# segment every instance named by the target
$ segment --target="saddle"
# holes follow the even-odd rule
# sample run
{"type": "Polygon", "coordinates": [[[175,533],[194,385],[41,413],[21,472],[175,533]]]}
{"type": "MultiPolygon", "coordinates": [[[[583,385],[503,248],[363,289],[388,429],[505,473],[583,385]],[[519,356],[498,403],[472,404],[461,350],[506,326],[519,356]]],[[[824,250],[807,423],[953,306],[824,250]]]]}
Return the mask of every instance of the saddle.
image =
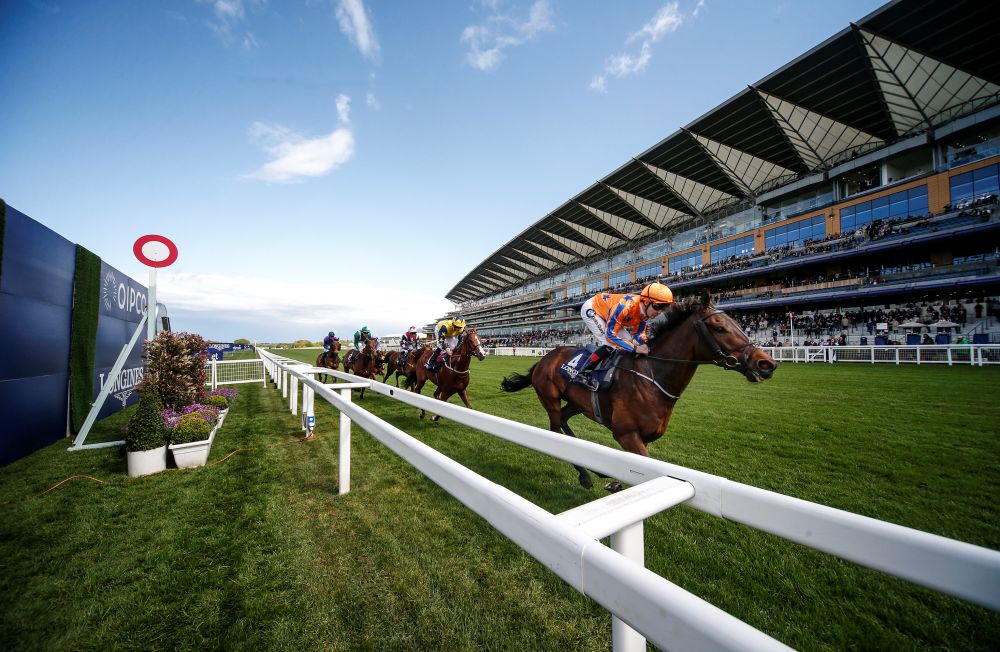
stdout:
{"type": "Polygon", "coordinates": [[[560,366],[559,373],[565,378],[573,382],[587,386],[586,380],[589,379],[596,382],[598,392],[608,389],[614,382],[614,373],[623,351],[617,349],[602,361],[596,367],[581,374],[580,370],[595,351],[596,347],[592,345],[588,345],[575,351],[565,363],[560,366]]]}

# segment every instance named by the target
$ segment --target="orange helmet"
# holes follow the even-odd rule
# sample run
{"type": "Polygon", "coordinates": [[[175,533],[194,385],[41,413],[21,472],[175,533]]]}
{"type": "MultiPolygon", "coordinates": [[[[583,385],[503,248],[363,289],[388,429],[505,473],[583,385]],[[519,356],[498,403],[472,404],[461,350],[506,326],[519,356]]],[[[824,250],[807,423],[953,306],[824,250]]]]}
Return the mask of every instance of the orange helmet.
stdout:
{"type": "Polygon", "coordinates": [[[639,296],[640,300],[647,302],[667,304],[674,302],[672,291],[666,286],[658,282],[654,282],[646,286],[641,292],[639,296]]]}

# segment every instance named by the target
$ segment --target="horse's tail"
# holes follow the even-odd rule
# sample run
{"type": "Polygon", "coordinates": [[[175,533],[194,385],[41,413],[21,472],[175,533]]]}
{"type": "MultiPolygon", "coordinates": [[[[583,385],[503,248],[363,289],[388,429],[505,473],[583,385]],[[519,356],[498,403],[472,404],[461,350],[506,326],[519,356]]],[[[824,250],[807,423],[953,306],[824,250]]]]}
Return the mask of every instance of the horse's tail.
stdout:
{"type": "Polygon", "coordinates": [[[536,362],[525,374],[514,373],[504,378],[501,382],[501,390],[505,392],[515,392],[524,389],[532,384],[531,379],[532,374],[537,364],[536,362]]]}

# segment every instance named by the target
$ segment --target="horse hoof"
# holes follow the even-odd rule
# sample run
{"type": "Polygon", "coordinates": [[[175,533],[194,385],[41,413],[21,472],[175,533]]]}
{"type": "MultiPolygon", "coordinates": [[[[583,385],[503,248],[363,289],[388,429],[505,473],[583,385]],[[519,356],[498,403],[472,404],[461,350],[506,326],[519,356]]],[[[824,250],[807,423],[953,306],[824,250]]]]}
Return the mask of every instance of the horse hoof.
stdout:
{"type": "Polygon", "coordinates": [[[419,414],[419,418],[422,419],[424,418],[425,414],[425,413],[422,409],[419,414]]]}
{"type": "Polygon", "coordinates": [[[584,489],[591,490],[593,487],[593,483],[589,477],[580,477],[579,480],[580,484],[584,489]]]}
{"type": "Polygon", "coordinates": [[[436,423],[440,421],[440,417],[439,415],[435,415],[431,420],[432,422],[436,423]]]}
{"type": "Polygon", "coordinates": [[[622,490],[623,486],[621,482],[614,481],[616,482],[611,482],[605,485],[606,490],[611,493],[616,493],[622,490]]]}

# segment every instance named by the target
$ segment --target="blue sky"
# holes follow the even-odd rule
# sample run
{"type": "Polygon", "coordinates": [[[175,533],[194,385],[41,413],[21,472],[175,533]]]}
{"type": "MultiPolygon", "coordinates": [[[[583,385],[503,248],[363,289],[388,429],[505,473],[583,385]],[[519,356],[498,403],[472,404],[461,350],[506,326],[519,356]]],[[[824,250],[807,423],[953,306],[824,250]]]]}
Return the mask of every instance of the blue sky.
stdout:
{"type": "Polygon", "coordinates": [[[180,258],[158,275],[159,297],[168,305],[175,327],[222,340],[245,337],[266,342],[320,337],[330,329],[351,334],[364,322],[377,334],[395,334],[412,324],[423,325],[452,307],[443,297],[468,271],[522,230],[628,160],[882,4],[857,0],[833,3],[699,0],[610,2],[578,0],[419,2],[343,0],[212,0],[109,1],[7,0],[0,5],[0,198],[145,284],[147,272],[132,256],[132,242],[145,233],[165,234],[179,246],[180,258]]]}

